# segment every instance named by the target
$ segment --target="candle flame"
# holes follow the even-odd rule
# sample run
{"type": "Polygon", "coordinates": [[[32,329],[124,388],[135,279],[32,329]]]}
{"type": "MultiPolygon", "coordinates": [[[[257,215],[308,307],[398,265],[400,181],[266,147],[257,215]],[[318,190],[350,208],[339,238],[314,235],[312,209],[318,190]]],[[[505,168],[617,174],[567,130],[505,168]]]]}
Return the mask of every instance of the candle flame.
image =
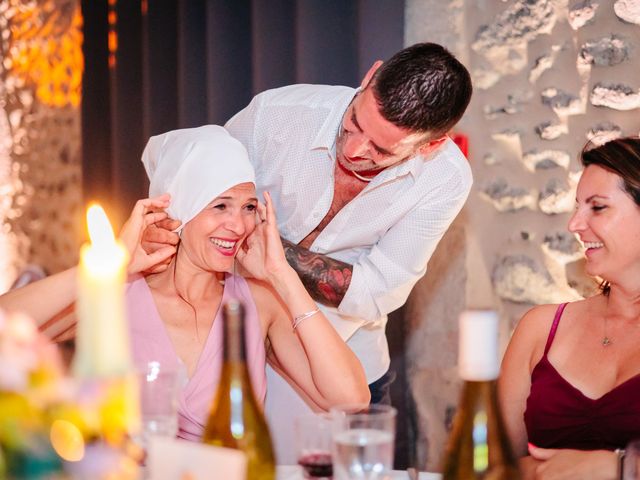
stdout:
{"type": "Polygon", "coordinates": [[[87,211],[87,222],[90,240],[92,244],[98,248],[103,248],[113,245],[115,242],[114,234],[106,213],[100,205],[94,204],[89,207],[87,211]]]}

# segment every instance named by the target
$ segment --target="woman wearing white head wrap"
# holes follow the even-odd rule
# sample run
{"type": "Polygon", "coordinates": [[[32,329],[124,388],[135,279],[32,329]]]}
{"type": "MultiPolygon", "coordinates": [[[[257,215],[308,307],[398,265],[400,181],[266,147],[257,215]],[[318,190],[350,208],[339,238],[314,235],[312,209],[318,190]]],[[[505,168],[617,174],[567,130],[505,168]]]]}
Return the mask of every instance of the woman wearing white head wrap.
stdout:
{"type": "MultiPolygon", "coordinates": [[[[166,364],[184,364],[190,377],[179,400],[179,436],[194,440],[201,435],[217,384],[222,350],[220,306],[232,296],[241,299],[245,306],[248,358],[253,384],[260,401],[264,399],[265,341],[270,345],[268,358],[279,371],[294,384],[316,409],[326,409],[336,404],[369,402],[369,391],[361,365],[312,300],[295,272],[286,262],[269,194],[265,195],[266,205],[260,204],[256,197],[253,172],[244,148],[221,127],[208,126],[174,131],[150,138],[142,159],[150,179],[150,194],[159,196],[138,202],[120,235],[132,254],[128,273],[133,275],[127,287],[127,299],[134,357],[139,362],[158,360],[166,364]],[[151,255],[145,253],[139,244],[143,228],[168,217],[156,210],[165,209],[182,222],[180,242],[176,249],[167,247],[151,255]],[[166,270],[146,276],[135,275],[171,255],[176,252],[166,270]],[[244,279],[231,273],[236,257],[252,278],[244,279]]],[[[74,295],[74,274],[63,273],[24,288],[20,294],[0,297],[0,304],[26,311],[42,325],[70,304],[74,295]]]]}

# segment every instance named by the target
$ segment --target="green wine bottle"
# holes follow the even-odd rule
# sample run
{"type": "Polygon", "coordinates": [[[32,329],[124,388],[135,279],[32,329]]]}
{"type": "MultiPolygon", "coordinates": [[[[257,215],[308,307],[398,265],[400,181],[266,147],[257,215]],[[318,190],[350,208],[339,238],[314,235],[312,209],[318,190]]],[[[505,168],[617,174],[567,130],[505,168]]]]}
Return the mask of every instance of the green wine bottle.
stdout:
{"type": "Polygon", "coordinates": [[[244,314],[241,304],[237,301],[231,301],[223,306],[224,334],[224,356],[219,385],[202,439],[203,443],[241,450],[247,455],[247,480],[275,480],[275,463],[270,434],[262,410],[255,397],[251,384],[245,353],[244,314]]]}
{"type": "Polygon", "coordinates": [[[521,478],[516,457],[513,452],[503,421],[497,398],[496,380],[499,372],[498,349],[498,319],[496,313],[491,311],[467,311],[460,316],[459,363],[459,373],[464,382],[460,401],[445,455],[443,470],[443,480],[517,480],[521,478]]]}

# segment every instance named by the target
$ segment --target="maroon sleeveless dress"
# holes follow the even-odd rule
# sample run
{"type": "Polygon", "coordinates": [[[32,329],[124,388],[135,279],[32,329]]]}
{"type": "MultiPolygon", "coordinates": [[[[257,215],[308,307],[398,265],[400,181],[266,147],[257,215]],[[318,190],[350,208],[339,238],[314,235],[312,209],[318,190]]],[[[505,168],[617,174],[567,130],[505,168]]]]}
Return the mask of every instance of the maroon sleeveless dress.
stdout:
{"type": "Polygon", "coordinates": [[[564,448],[588,450],[624,448],[629,441],[640,438],[640,374],[634,376],[597,399],[590,399],[563,378],[548,360],[548,353],[554,339],[561,316],[566,304],[562,304],[558,308],[548,337],[543,356],[533,370],[531,376],[531,389],[526,404],[524,419],[528,436],[528,441],[539,447],[550,448],[564,448]]]}

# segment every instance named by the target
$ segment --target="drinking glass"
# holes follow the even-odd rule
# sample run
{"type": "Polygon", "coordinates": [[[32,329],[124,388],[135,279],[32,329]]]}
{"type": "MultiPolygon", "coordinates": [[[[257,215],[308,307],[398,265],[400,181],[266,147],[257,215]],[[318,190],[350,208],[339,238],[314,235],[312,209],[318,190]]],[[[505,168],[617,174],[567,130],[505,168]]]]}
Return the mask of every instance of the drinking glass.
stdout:
{"type": "Polygon", "coordinates": [[[626,452],[624,460],[623,475],[623,480],[640,480],[640,440],[634,440],[629,443],[626,448],[626,452]]]}
{"type": "Polygon", "coordinates": [[[186,381],[186,373],[183,367],[174,365],[164,365],[157,361],[151,361],[138,367],[140,391],[140,409],[142,425],[142,447],[147,448],[149,436],[155,435],[175,437],[178,430],[178,419],[177,414],[178,396],[186,381]]]}
{"type": "Polygon", "coordinates": [[[294,426],[296,446],[297,461],[303,470],[304,478],[316,480],[331,480],[333,477],[332,459],[331,455],[332,443],[331,417],[327,414],[306,414],[295,418],[294,422],[294,426]]]}
{"type": "Polygon", "coordinates": [[[333,458],[334,474],[337,480],[376,480],[384,478],[386,474],[392,470],[394,446],[396,414],[396,409],[386,405],[349,405],[331,409],[333,437],[333,458]]]}

